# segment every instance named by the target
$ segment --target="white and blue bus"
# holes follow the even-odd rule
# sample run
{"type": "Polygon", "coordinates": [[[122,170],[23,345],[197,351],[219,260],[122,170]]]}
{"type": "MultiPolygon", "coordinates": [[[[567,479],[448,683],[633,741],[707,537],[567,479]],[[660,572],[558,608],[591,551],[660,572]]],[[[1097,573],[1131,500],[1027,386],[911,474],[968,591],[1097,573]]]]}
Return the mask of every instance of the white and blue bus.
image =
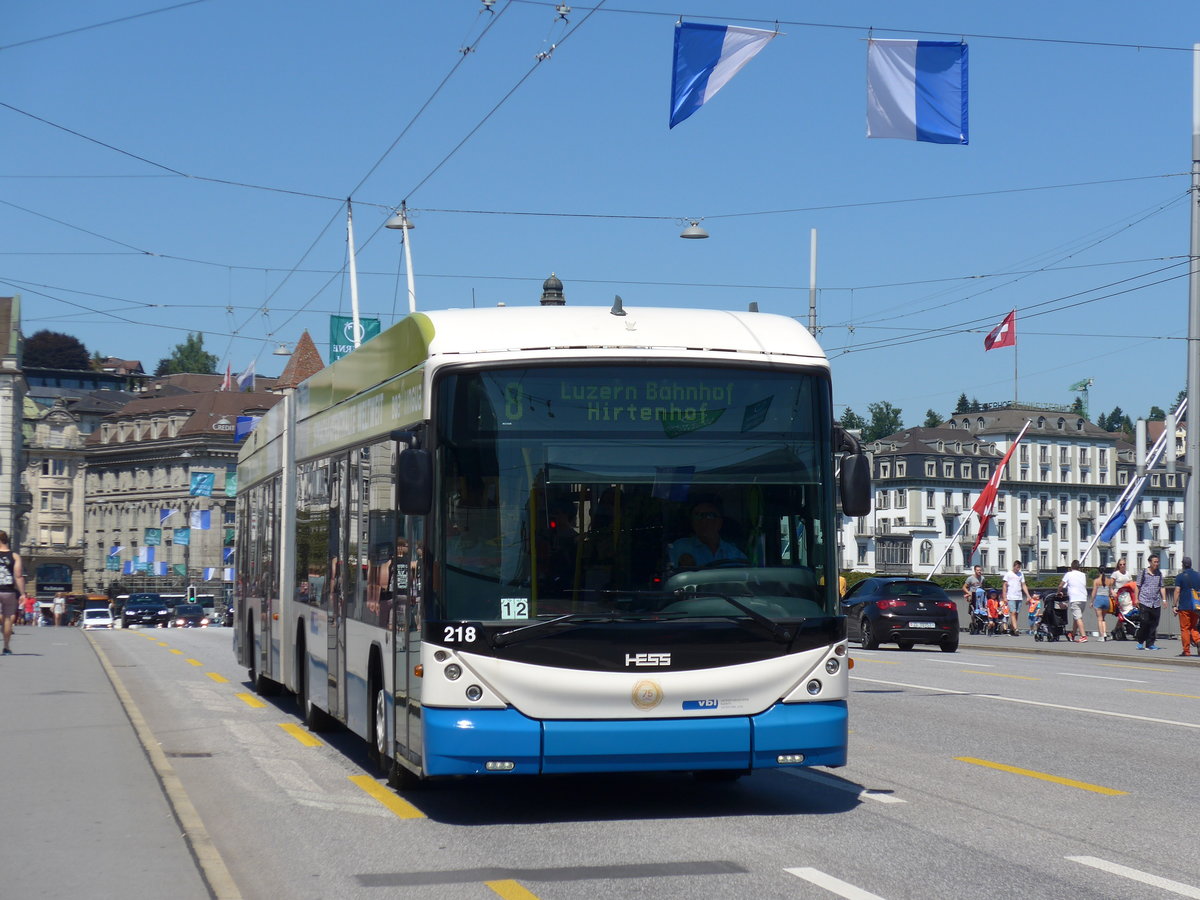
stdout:
{"type": "Polygon", "coordinates": [[[399,787],[437,776],[684,770],[719,779],[780,766],[840,766],[846,762],[848,662],[837,566],[838,488],[845,515],[866,514],[870,494],[868,460],[833,421],[829,365],[813,337],[792,319],[768,314],[676,309],[623,309],[520,307],[415,313],[309,379],[268,413],[248,438],[240,456],[235,650],[259,692],[292,691],[310,728],[339,723],[367,740],[373,757],[399,787]]]}

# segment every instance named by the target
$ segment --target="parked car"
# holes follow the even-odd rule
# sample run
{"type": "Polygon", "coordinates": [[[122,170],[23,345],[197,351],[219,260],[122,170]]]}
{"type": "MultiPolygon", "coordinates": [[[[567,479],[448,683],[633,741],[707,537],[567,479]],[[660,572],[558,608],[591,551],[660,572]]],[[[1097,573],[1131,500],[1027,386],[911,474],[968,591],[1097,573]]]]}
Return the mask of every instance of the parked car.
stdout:
{"type": "Polygon", "coordinates": [[[955,652],[959,645],[959,617],[956,603],[938,585],[912,576],[869,578],[854,585],[843,599],[841,608],[846,616],[849,637],[858,639],[863,649],[876,649],[880,643],[897,643],[902,650],[908,650],[917,644],[936,644],[945,652],[955,652]]]}
{"type": "Polygon", "coordinates": [[[167,627],[169,621],[171,610],[161,599],[160,595],[156,593],[132,593],[126,601],[121,616],[121,626],[126,629],[132,625],[156,627],[167,627]]]}
{"type": "Polygon", "coordinates": [[[91,608],[82,610],[81,628],[86,629],[112,629],[114,626],[114,620],[110,611],[106,608],[91,608]]]}
{"type": "Polygon", "coordinates": [[[183,628],[198,627],[206,627],[211,622],[205,613],[204,607],[198,604],[180,604],[176,606],[170,622],[170,626],[183,628]]]}

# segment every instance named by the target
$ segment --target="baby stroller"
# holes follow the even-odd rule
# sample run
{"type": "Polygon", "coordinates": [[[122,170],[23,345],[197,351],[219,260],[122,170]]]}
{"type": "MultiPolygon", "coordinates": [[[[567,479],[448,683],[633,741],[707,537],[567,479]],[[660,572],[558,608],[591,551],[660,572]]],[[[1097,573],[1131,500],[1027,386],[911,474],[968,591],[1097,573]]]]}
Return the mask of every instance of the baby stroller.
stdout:
{"type": "Polygon", "coordinates": [[[1068,601],[1064,592],[1060,591],[1045,593],[1042,599],[1042,611],[1035,632],[1035,641],[1057,642],[1063,635],[1065,631],[1068,601]]]}
{"type": "Polygon", "coordinates": [[[1112,610],[1117,620],[1116,626],[1112,632],[1113,639],[1122,641],[1134,639],[1138,627],[1139,613],[1136,598],[1136,588],[1130,584],[1123,587],[1113,599],[1112,610]],[[1130,592],[1133,604],[1128,612],[1122,614],[1119,601],[1121,593],[1126,591],[1130,592]]]}
{"type": "Polygon", "coordinates": [[[975,588],[975,595],[971,611],[968,633],[972,635],[982,635],[988,633],[989,623],[985,592],[983,588],[975,588]]]}

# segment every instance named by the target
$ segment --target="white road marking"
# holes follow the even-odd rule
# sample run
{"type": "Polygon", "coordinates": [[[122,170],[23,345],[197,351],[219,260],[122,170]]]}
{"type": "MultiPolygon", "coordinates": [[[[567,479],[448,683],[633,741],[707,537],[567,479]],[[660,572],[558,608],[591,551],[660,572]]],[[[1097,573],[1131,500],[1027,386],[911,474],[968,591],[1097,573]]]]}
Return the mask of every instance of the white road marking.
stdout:
{"type": "Polygon", "coordinates": [[[986,664],[971,662],[966,662],[954,659],[948,659],[937,657],[926,657],[925,661],[950,664],[993,668],[997,666],[990,664],[986,664]]]}
{"type": "Polygon", "coordinates": [[[811,867],[787,868],[785,871],[848,900],[884,900],[877,895],[859,888],[811,867]]]}
{"type": "Polygon", "coordinates": [[[861,789],[857,786],[840,780],[811,769],[779,769],[783,773],[791,776],[816,782],[827,787],[855,794],[861,799],[868,799],[883,803],[903,803],[907,802],[888,793],[861,789]]]}
{"type": "Polygon", "coordinates": [[[852,680],[898,687],[904,687],[937,693],[976,697],[982,699],[996,700],[1026,705],[1077,712],[1124,719],[1196,729],[1200,729],[1200,723],[1163,719],[1116,712],[1099,709],[1082,708],[1078,707],[977,692],[963,691],[946,688],[890,681],[859,676],[849,676],[852,680]]]}
{"type": "Polygon", "coordinates": [[[1068,856],[1066,859],[1135,881],[1149,885],[1183,896],[1191,898],[1200,898],[1200,888],[1189,885],[1147,873],[1109,861],[1089,856],[1068,856]]]}
{"type": "Polygon", "coordinates": [[[1131,683],[1147,683],[1145,681],[1107,676],[1099,676],[1074,673],[1059,672],[1055,674],[1064,676],[1088,678],[1103,680],[1110,680],[1131,683]]]}

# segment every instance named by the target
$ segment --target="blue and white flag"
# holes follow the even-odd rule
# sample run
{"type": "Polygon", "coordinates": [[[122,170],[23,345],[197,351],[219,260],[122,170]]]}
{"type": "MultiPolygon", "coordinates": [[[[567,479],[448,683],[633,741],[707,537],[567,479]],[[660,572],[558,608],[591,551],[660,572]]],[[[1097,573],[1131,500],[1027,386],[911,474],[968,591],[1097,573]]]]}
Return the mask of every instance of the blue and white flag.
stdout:
{"type": "Polygon", "coordinates": [[[110,558],[117,558],[121,552],[125,549],[124,546],[118,545],[114,545],[109,549],[108,556],[110,558]]]}
{"type": "Polygon", "coordinates": [[[160,525],[168,520],[172,516],[176,514],[178,510],[164,509],[160,509],[160,525]]]}
{"type": "Polygon", "coordinates": [[[212,580],[215,574],[219,570],[215,567],[205,567],[203,570],[203,581],[207,581],[212,580]]]}
{"type": "Polygon", "coordinates": [[[208,530],[211,526],[211,511],[207,510],[193,510],[190,515],[190,525],[191,529],[208,530]]]}
{"type": "Polygon", "coordinates": [[[155,550],[153,546],[144,546],[139,548],[137,555],[137,560],[138,564],[148,566],[154,563],[155,559],[155,550]]]}
{"type": "Polygon", "coordinates": [[[225,567],[223,570],[223,580],[227,582],[231,582],[235,580],[235,567],[225,567]]]}
{"type": "Polygon", "coordinates": [[[134,562],[131,560],[125,560],[121,570],[122,574],[129,575],[134,574],[134,562]]]}
{"type": "Polygon", "coordinates": [[[1148,476],[1144,474],[1137,479],[1125,498],[1115,509],[1101,531],[1099,539],[1103,541],[1111,541],[1117,533],[1126,523],[1132,512],[1136,509],[1146,485],[1148,476]]]}
{"type": "Polygon", "coordinates": [[[160,576],[166,576],[168,573],[168,563],[164,561],[154,563],[154,574],[160,576]]]}
{"type": "Polygon", "coordinates": [[[237,377],[236,381],[239,391],[249,390],[254,392],[255,384],[255,360],[252,360],[247,368],[241,373],[237,377]]]}
{"type": "Polygon", "coordinates": [[[688,118],[732,79],[734,75],[768,43],[778,32],[740,27],[680,22],[676,27],[675,35],[670,117],[670,128],[688,118]]]}
{"type": "Polygon", "coordinates": [[[223,562],[228,563],[233,559],[235,550],[231,547],[226,547],[228,548],[223,548],[223,562]]]}
{"type": "Polygon", "coordinates": [[[895,40],[869,40],[868,45],[868,85],[867,134],[868,138],[891,138],[949,144],[968,144],[968,49],[966,43],[954,42],[895,40]]]}
{"type": "Polygon", "coordinates": [[[240,415],[236,417],[234,436],[235,443],[241,441],[246,438],[260,420],[261,416],[248,416],[240,415]]]}

